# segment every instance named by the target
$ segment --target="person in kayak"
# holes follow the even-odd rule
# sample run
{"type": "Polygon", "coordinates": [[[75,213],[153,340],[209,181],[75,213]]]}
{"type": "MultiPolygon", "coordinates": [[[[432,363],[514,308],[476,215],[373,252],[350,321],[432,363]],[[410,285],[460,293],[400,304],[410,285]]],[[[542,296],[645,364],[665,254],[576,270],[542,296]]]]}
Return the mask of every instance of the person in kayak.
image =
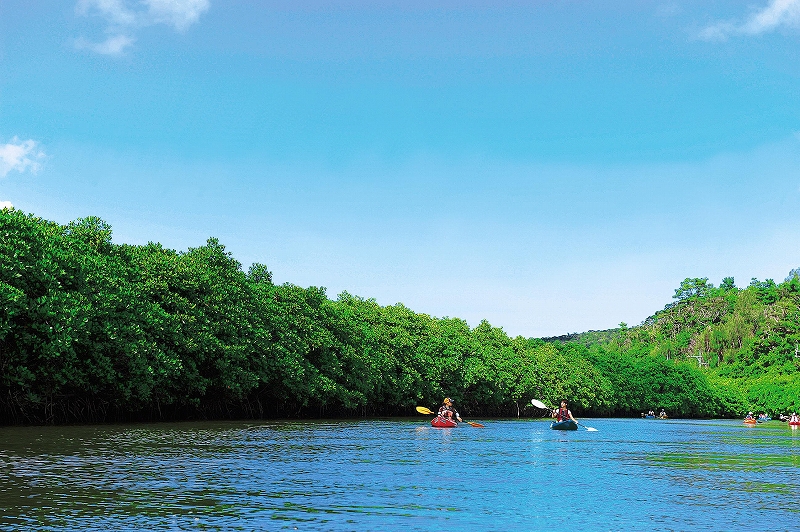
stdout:
{"type": "Polygon", "coordinates": [[[791,416],[789,418],[789,422],[796,423],[800,421],[800,417],[795,413],[797,412],[793,412],[791,416]]]}
{"type": "Polygon", "coordinates": [[[666,413],[664,408],[662,408],[659,414],[659,417],[663,419],[668,417],[666,413]]]}
{"type": "Polygon", "coordinates": [[[438,412],[438,416],[447,419],[451,420],[455,417],[458,422],[463,422],[459,414],[454,408],[452,400],[448,397],[446,397],[443,402],[443,404],[440,408],[438,412]]]}
{"type": "Polygon", "coordinates": [[[571,412],[568,408],[568,404],[567,400],[562,400],[561,403],[560,408],[553,410],[552,417],[556,418],[556,421],[559,422],[570,420],[577,423],[571,412]]]}
{"type": "Polygon", "coordinates": [[[748,412],[748,413],[744,419],[747,420],[756,420],[753,417],[753,412],[748,412]]]}

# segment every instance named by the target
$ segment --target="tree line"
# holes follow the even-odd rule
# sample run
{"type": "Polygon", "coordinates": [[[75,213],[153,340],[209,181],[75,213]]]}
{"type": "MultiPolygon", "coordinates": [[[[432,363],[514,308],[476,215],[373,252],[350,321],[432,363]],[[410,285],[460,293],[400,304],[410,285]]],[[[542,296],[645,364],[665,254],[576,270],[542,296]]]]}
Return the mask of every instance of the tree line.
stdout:
{"type": "Polygon", "coordinates": [[[178,252],[152,242],[145,245],[113,244],[111,226],[97,217],[87,217],[62,225],[10,208],[0,213],[0,423],[48,423],[135,420],[413,415],[416,404],[435,408],[445,395],[453,398],[462,414],[473,416],[539,415],[528,403],[533,397],[552,403],[567,397],[578,415],[636,415],[644,409],[663,407],[672,415],[701,417],[736,415],[745,407],[794,408],[786,394],[796,389],[794,352],[800,283],[796,275],[782,284],[754,282],[742,291],[725,282],[718,289],[703,279],[686,280],[676,292],[676,301],[638,326],[560,340],[513,337],[485,321],[472,328],[461,318],[439,318],[416,312],[400,304],[386,306],[345,292],[332,299],[323,288],[274,283],[266,265],[255,263],[246,272],[217,239],[211,238],[202,246],[178,252]]]}

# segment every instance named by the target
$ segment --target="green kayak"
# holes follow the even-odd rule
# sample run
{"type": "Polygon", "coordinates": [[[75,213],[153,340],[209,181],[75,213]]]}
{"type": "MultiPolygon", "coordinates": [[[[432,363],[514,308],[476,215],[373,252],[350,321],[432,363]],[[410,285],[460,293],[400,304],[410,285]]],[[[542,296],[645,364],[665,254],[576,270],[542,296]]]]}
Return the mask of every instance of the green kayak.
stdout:
{"type": "Polygon", "coordinates": [[[578,424],[571,420],[563,420],[565,421],[551,423],[550,428],[554,430],[578,430],[578,424]]]}

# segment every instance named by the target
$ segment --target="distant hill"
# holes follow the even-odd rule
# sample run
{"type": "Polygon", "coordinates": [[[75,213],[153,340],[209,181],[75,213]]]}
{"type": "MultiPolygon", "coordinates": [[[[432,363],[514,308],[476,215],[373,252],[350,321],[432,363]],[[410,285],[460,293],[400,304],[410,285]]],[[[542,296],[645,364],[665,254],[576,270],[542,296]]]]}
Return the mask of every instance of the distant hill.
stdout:
{"type": "Polygon", "coordinates": [[[620,332],[618,328],[603,330],[591,330],[579,333],[578,332],[570,333],[558,336],[546,337],[539,338],[539,340],[547,343],[562,342],[560,343],[571,342],[586,345],[600,344],[610,342],[620,332]]]}

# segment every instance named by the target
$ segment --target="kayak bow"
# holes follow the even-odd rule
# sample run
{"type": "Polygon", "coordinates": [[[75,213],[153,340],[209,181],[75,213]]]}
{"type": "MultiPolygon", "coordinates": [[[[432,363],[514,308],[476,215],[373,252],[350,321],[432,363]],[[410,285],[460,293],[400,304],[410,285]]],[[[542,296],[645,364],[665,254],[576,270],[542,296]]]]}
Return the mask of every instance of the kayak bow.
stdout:
{"type": "Polygon", "coordinates": [[[453,420],[444,418],[440,416],[438,416],[431,420],[431,426],[438,428],[454,428],[458,426],[458,423],[453,420]]]}
{"type": "Polygon", "coordinates": [[[554,430],[578,430],[578,424],[571,420],[563,420],[565,421],[551,423],[550,428],[554,430]]]}

